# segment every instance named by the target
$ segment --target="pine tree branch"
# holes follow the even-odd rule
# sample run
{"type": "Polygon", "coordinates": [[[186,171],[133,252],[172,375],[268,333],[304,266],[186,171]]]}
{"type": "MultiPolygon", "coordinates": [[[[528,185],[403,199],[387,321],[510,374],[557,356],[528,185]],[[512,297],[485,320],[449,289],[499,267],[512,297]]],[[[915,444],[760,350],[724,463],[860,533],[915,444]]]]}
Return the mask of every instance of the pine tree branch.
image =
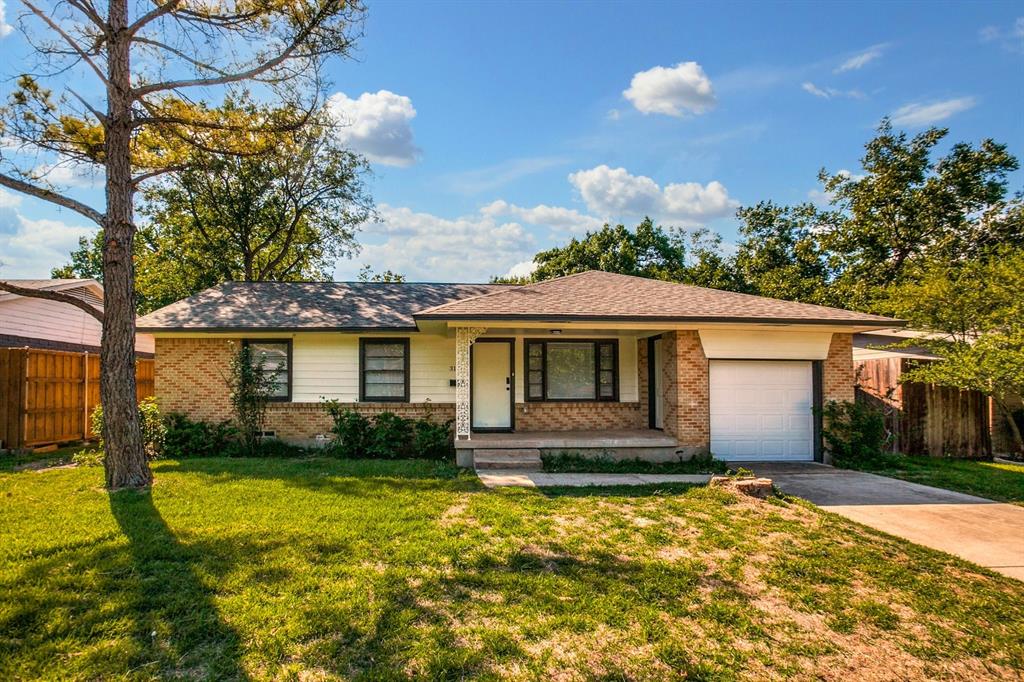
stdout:
{"type": "Polygon", "coordinates": [[[22,287],[0,280],[0,290],[17,295],[30,298],[36,298],[65,303],[79,308],[100,322],[104,322],[104,311],[94,307],[82,299],[64,293],[53,291],[22,287]]]}
{"type": "Polygon", "coordinates": [[[56,192],[28,183],[5,174],[0,174],[0,185],[72,210],[88,218],[101,227],[104,225],[104,215],[87,205],[56,192]]]}

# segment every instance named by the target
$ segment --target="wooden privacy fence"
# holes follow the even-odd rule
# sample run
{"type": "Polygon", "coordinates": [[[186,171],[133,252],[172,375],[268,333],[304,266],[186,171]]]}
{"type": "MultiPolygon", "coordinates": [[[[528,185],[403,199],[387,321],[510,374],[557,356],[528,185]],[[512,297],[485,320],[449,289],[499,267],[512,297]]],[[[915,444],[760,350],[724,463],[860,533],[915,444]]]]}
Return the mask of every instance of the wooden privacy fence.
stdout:
{"type": "Polygon", "coordinates": [[[900,383],[900,378],[913,360],[895,357],[857,361],[857,400],[881,408],[886,418],[886,428],[892,436],[891,450],[905,454],[973,458],[986,458],[991,456],[992,448],[987,397],[975,391],[961,391],[957,389],[913,382],[900,383]]]}
{"type": "MultiPolygon", "coordinates": [[[[98,354],[19,348],[0,348],[0,447],[9,448],[30,447],[93,438],[99,434],[92,434],[90,415],[99,402],[99,386],[100,364],[98,354]]],[[[154,360],[138,359],[136,367],[137,394],[139,401],[154,394],[154,360]]]]}

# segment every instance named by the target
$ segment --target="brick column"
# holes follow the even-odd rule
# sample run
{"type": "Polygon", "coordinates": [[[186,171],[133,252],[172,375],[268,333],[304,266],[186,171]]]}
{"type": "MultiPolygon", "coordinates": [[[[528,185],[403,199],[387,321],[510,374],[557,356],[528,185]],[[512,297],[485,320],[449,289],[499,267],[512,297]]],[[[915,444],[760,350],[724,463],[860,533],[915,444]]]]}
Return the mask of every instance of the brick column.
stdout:
{"type": "Polygon", "coordinates": [[[708,364],[697,331],[678,331],[662,335],[663,363],[661,368],[665,398],[664,430],[678,440],[681,448],[691,454],[707,451],[710,447],[709,402],[709,379],[708,364]]]}
{"type": "Polygon", "coordinates": [[[855,395],[855,373],[853,364],[852,341],[853,334],[848,333],[833,333],[827,358],[823,364],[822,389],[823,401],[854,401],[855,395]]]}

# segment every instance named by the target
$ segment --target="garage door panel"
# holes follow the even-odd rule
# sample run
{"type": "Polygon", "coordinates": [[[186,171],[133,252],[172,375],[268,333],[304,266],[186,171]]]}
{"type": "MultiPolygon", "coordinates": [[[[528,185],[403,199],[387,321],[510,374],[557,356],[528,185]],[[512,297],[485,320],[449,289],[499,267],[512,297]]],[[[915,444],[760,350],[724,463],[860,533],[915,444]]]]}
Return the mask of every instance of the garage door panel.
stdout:
{"type": "Polygon", "coordinates": [[[710,365],[710,418],[712,451],[719,457],[735,459],[791,460],[813,460],[812,378],[811,363],[807,361],[739,361],[711,360],[710,365]]]}

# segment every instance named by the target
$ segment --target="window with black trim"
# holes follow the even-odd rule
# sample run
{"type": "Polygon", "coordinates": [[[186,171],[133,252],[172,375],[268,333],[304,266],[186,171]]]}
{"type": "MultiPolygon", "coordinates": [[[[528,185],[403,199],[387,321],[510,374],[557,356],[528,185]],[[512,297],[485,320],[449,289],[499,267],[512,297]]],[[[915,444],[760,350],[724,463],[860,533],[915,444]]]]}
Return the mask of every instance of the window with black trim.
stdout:
{"type": "Polygon", "coordinates": [[[618,341],[614,339],[606,340],[567,340],[558,341],[538,340],[525,341],[526,389],[526,400],[531,401],[618,401],[618,341]]]}
{"type": "Polygon", "coordinates": [[[259,369],[265,376],[271,376],[273,386],[269,399],[273,401],[291,401],[291,377],[292,343],[291,339],[245,339],[244,344],[249,350],[250,360],[255,368],[259,369]]]}
{"type": "Polygon", "coordinates": [[[385,339],[361,338],[360,343],[360,400],[367,402],[409,402],[409,338],[385,339]]]}

